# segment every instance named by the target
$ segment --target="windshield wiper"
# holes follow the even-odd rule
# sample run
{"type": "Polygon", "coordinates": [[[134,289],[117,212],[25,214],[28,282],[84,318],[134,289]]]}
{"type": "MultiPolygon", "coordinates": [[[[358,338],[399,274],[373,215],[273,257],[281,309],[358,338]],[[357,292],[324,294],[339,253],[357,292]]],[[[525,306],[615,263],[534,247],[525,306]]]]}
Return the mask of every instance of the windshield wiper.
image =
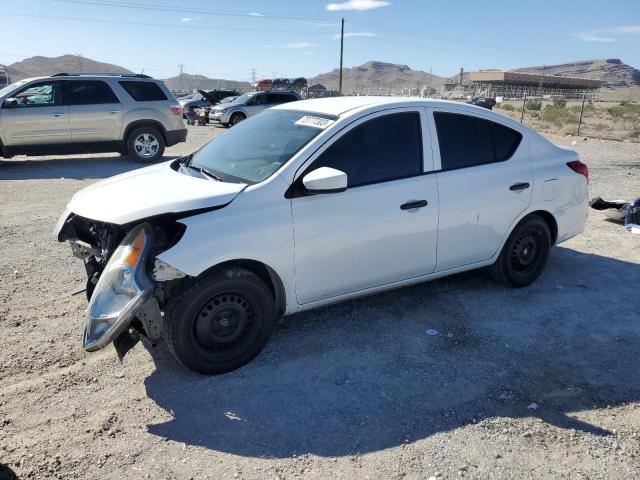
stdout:
{"type": "Polygon", "coordinates": [[[218,176],[212,172],[208,170],[203,167],[188,163],[184,165],[188,168],[195,170],[199,172],[203,175],[218,181],[222,182],[223,180],[218,176]]]}

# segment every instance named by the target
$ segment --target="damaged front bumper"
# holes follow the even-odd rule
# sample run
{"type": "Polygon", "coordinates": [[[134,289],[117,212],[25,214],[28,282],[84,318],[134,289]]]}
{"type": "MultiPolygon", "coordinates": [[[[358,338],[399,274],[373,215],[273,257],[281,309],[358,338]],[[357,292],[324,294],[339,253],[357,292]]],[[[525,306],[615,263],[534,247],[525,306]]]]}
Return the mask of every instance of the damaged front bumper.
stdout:
{"type": "Polygon", "coordinates": [[[178,240],[183,230],[176,224],[164,224],[160,227],[147,222],[135,226],[104,223],[78,216],[66,210],[62,215],[53,233],[59,241],[69,241],[74,256],[82,260],[87,273],[87,296],[89,303],[84,326],[83,347],[90,352],[98,351],[113,342],[120,359],[141,339],[147,339],[154,345],[162,336],[162,316],[160,304],[164,300],[167,289],[177,285],[172,281],[184,278],[186,274],[154,257],[160,251],[178,240]]]}

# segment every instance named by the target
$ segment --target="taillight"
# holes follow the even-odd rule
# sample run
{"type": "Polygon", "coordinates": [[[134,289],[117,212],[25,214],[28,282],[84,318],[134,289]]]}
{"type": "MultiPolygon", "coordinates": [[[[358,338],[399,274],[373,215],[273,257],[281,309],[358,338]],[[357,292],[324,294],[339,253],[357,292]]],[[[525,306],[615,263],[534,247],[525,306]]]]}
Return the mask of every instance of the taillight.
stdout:
{"type": "Polygon", "coordinates": [[[582,174],[585,178],[588,184],[589,180],[589,171],[587,165],[583,163],[580,161],[572,161],[567,163],[567,166],[577,173],[582,174]]]}
{"type": "Polygon", "coordinates": [[[175,115],[182,115],[182,107],[179,105],[172,105],[170,106],[171,112],[175,115]]]}

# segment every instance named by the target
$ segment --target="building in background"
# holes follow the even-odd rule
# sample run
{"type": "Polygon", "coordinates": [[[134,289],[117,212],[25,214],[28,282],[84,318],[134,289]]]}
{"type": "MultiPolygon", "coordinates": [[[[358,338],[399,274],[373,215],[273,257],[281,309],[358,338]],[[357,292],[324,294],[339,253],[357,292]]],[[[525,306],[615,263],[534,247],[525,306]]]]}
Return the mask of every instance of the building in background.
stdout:
{"type": "Polygon", "coordinates": [[[499,97],[514,99],[529,97],[560,96],[564,98],[581,98],[585,94],[590,98],[596,98],[603,83],[599,80],[529,73],[502,71],[476,71],[469,74],[468,89],[473,91],[474,96],[499,97]]]}

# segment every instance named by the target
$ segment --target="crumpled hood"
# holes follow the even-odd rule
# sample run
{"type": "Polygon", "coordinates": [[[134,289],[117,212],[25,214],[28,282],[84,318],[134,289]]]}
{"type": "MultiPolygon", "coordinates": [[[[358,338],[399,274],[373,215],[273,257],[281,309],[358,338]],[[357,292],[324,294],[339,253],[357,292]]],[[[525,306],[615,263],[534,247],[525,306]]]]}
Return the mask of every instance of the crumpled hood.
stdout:
{"type": "Polygon", "coordinates": [[[233,200],[247,185],[243,183],[227,183],[182,174],[170,167],[175,160],[114,176],[86,187],[75,194],[67,206],[67,210],[83,217],[98,221],[120,225],[159,214],[182,212],[225,205],[233,200]]]}

